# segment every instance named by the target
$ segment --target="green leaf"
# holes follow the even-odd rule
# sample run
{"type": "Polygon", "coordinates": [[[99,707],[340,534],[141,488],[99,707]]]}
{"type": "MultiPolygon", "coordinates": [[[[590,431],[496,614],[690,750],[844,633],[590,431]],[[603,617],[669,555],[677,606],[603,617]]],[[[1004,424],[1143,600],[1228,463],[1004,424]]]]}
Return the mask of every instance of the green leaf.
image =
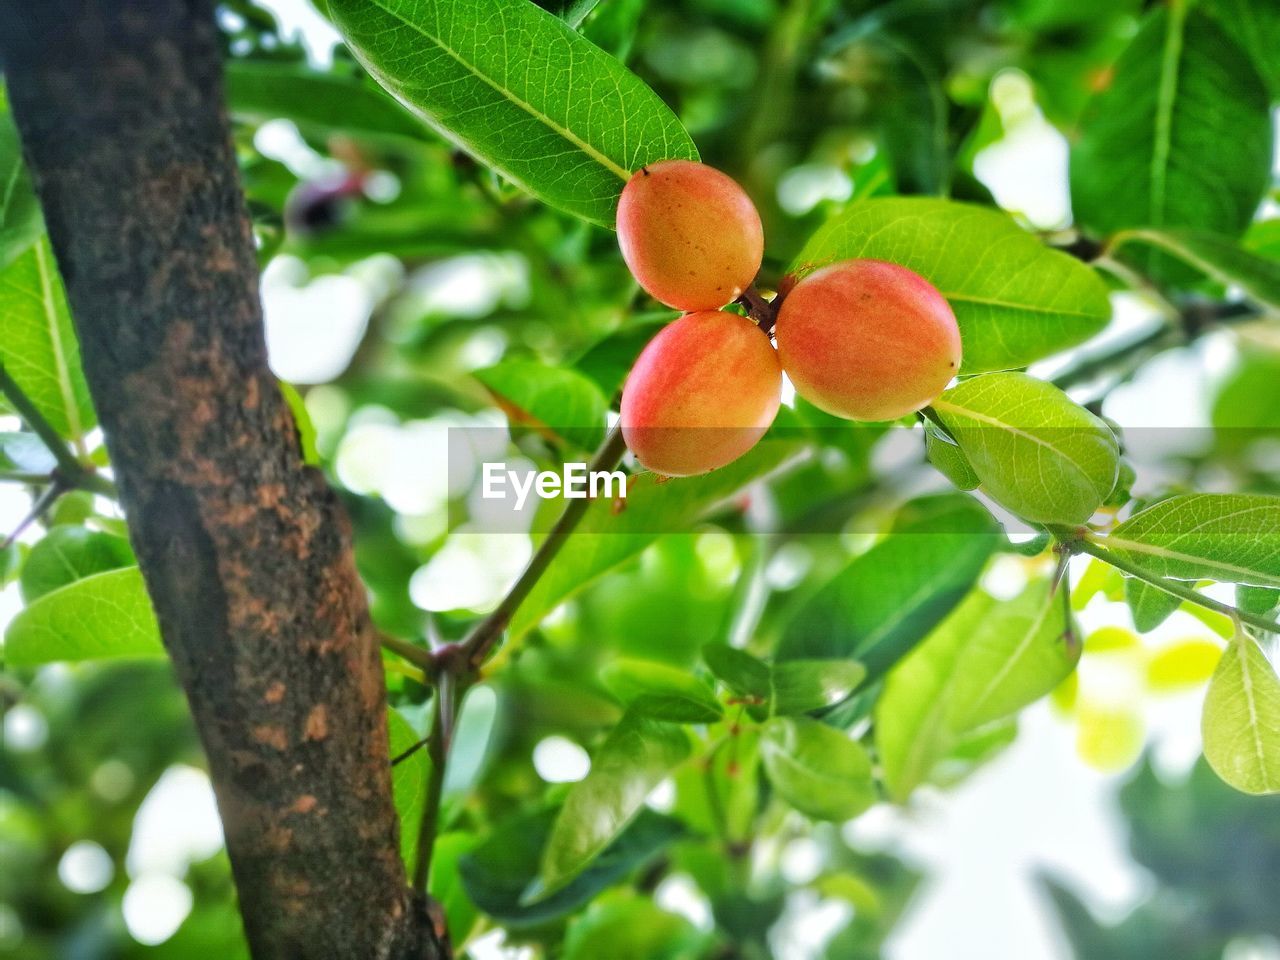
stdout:
{"type": "Polygon", "coordinates": [[[607,407],[606,397],[590,379],[572,370],[551,367],[529,360],[512,359],[475,372],[474,376],[490,391],[513,424],[530,427],[552,438],[562,438],[581,450],[594,450],[603,440],[607,407]]]}
{"type": "Polygon", "coordinates": [[[460,875],[459,860],[478,845],[479,839],[475,834],[452,830],[438,836],[433,845],[428,895],[438,905],[446,917],[450,941],[455,944],[465,943],[475,924],[479,912],[468,896],[460,875]]]}
{"type": "Polygon", "coordinates": [[[662,533],[687,530],[699,516],[718,505],[749,483],[773,471],[804,447],[800,442],[764,440],[743,457],[725,467],[702,476],[662,481],[650,473],[631,477],[624,506],[619,513],[612,502],[599,498],[591,502],[573,537],[565,544],[552,566],[538,582],[514,616],[509,632],[511,640],[518,638],[538,624],[549,611],[602,574],[643,551],[662,533]]]}
{"type": "Polygon", "coordinates": [[[612,227],[620,190],[632,173],[648,163],[670,158],[698,159],[696,147],[673,113],[641,80],[562,21],[531,4],[501,0],[330,0],[330,14],[358,59],[381,84],[441,134],[541,200],[584,219],[612,227]]]}
{"type": "Polygon", "coordinates": [[[1238,454],[1245,451],[1255,440],[1280,436],[1280,352],[1263,349],[1241,349],[1238,364],[1221,384],[1213,401],[1211,416],[1218,448],[1227,454],[1238,454]]]}
{"type": "Polygon", "coordinates": [[[1142,633],[1148,633],[1160,626],[1183,603],[1180,598],[1143,581],[1135,578],[1126,578],[1124,582],[1125,600],[1130,609],[1135,628],[1142,633]]]}
{"type": "Polygon", "coordinates": [[[36,242],[43,232],[43,223],[38,202],[35,196],[23,158],[19,134],[7,107],[0,107],[0,269],[4,268],[36,242]]]}
{"type": "Polygon", "coordinates": [[[1126,230],[1116,235],[1110,244],[1113,251],[1130,244],[1139,244],[1162,250],[1223,285],[1237,287],[1250,299],[1264,307],[1280,309],[1280,261],[1249,252],[1233,239],[1209,233],[1180,230],[1161,231],[1153,230],[1126,230]]]}
{"type": "Polygon", "coordinates": [[[1236,588],[1236,595],[1237,605],[1242,609],[1248,612],[1260,615],[1268,615],[1280,605],[1280,589],[1243,585],[1236,588]]]}
{"type": "Polygon", "coordinates": [[[971,498],[958,496],[927,498],[922,519],[901,526],[857,558],[801,605],[786,625],[777,649],[777,659],[857,659],[875,673],[896,661],[908,647],[921,639],[964,598],[1000,541],[998,529],[988,512],[971,498]]]}
{"type": "Polygon", "coordinates": [[[830,262],[851,258],[872,258],[893,261],[921,274],[943,293],[955,312],[963,342],[962,373],[969,374],[1020,367],[1084,341],[1105,327],[1111,312],[1105,284],[1092,269],[1064,253],[1050,249],[1004,214],[990,209],[944,200],[920,198],[891,198],[860,201],[824,225],[810,240],[795,261],[797,270],[806,273],[830,262]]]}
{"type": "Polygon", "coordinates": [[[539,6],[563,20],[572,28],[577,29],[601,0],[535,0],[539,6]]]}
{"type": "Polygon", "coordinates": [[[936,764],[984,726],[1007,717],[1053,690],[1075,668],[1080,646],[1066,643],[1067,622],[1062,598],[1053,591],[1049,580],[1034,582],[1013,600],[999,600],[977,590],[889,675],[875,711],[876,740],[887,786],[894,799],[904,801],[916,786],[928,779],[936,764]]]}
{"type": "Polygon", "coordinates": [[[929,58],[921,55],[906,39],[878,32],[864,39],[862,54],[874,64],[877,83],[872,94],[898,193],[943,195],[947,189],[951,159],[947,141],[947,99],[938,72],[929,58]]]}
{"type": "Polygon", "coordinates": [[[705,645],[702,649],[702,658],[715,676],[736,694],[766,701],[770,695],[771,685],[771,668],[767,663],[742,650],[718,642],[705,645]]]}
{"type": "Polygon", "coordinates": [[[257,125],[277,118],[290,120],[305,134],[321,136],[337,133],[372,141],[422,141],[428,136],[426,130],[380,89],[355,77],[314,71],[289,63],[230,58],[225,65],[227,103],[233,118],[257,125]]]}
{"type": "Polygon", "coordinates": [[[723,717],[723,707],[706,684],[685,671],[659,663],[623,657],[609,664],[601,672],[601,680],[613,695],[633,712],[656,719],[680,723],[711,723],[723,717]]]}
{"type": "Polygon", "coordinates": [[[1178,692],[1199,687],[1211,678],[1222,655],[1222,649],[1216,642],[1198,638],[1190,638],[1168,644],[1153,653],[1147,661],[1146,678],[1147,689],[1156,693],[1178,692]]]}
{"type": "Polygon", "coordinates": [[[77,526],[57,526],[48,532],[32,549],[22,569],[20,587],[24,601],[29,605],[42,596],[93,574],[135,565],[136,560],[127,539],[77,526]]]}
{"type": "Polygon", "coordinates": [[[1240,47],[1248,52],[1254,66],[1267,85],[1273,102],[1280,101],[1280,58],[1275,54],[1280,48],[1280,8],[1271,0],[1201,0],[1200,9],[1214,17],[1225,32],[1236,40],[1240,47]]]}
{"type": "Polygon", "coordinates": [[[610,960],[697,960],[704,955],[707,936],[684,917],[661,909],[643,895],[628,894],[593,903],[583,915],[571,922],[565,936],[563,960],[599,960],[606,957],[610,960]]]}
{"type": "Polygon", "coordinates": [[[842,822],[856,817],[877,802],[877,793],[872,775],[870,759],[865,749],[845,733],[808,718],[774,718],[765,725],[761,741],[762,763],[776,792],[797,810],[816,820],[842,822]]]}
{"type": "Polygon", "coordinates": [[[966,491],[975,489],[982,483],[958,445],[930,420],[926,420],[924,424],[927,460],[959,490],[966,491]]]}
{"type": "Polygon", "coordinates": [[[688,735],[678,726],[627,713],[593,756],[590,773],[570,789],[544,850],[539,873],[540,887],[528,900],[542,899],[565,887],[614,842],[643,807],[646,796],[692,752],[688,735]]]}
{"type": "Polygon", "coordinates": [[[5,661],[12,666],[30,665],[57,661],[76,661],[111,658],[164,656],[160,633],[140,571],[135,566],[92,575],[42,596],[15,617],[6,631],[3,652],[5,661]]]}
{"type": "Polygon", "coordinates": [[[774,715],[785,716],[804,714],[832,706],[844,700],[860,685],[867,673],[866,668],[855,660],[790,660],[773,664],[771,671],[771,708],[774,715]]]}
{"type": "MultiPolygon", "coordinates": [[[[392,769],[393,802],[400,822],[400,839],[401,853],[407,870],[412,872],[416,857],[426,798],[426,789],[431,763],[428,751],[420,747],[411,755],[401,760],[392,769]]],[[[394,759],[414,747],[422,738],[398,710],[388,709],[389,755],[394,759]]]]}
{"type": "Polygon", "coordinates": [[[761,716],[803,714],[833,706],[848,697],[862,682],[866,675],[866,668],[856,661],[835,659],[791,659],[770,665],[742,651],[717,642],[703,647],[702,655],[714,674],[736,694],[758,700],[761,716]]]}
{"type": "Polygon", "coordinates": [[[555,807],[515,817],[500,823],[482,843],[459,858],[459,873],[468,896],[480,910],[500,923],[518,928],[542,924],[577,910],[594,897],[652,859],[663,848],[683,835],[684,829],[678,821],[645,809],[588,868],[556,893],[529,903],[526,894],[531,887],[536,888],[539,859],[559,814],[555,807]]]}
{"type": "Polygon", "coordinates": [[[1280,680],[1255,640],[1242,631],[1224,652],[1206,693],[1202,721],[1202,731],[1205,758],[1216,773],[1232,787],[1249,794],[1271,794],[1280,792],[1280,680]]]}
{"type": "Polygon", "coordinates": [[[1095,538],[1103,548],[1161,577],[1187,581],[1210,580],[1260,586],[1280,587],[1280,497],[1249,494],[1191,494],[1171,497],[1141,511],[1117,526],[1109,536],[1095,538]]]}
{"type": "Polygon", "coordinates": [[[961,448],[988,495],[1025,520],[1046,523],[1080,524],[1092,516],[1114,488],[1120,467],[1117,438],[1103,421],[1073,402],[1059,388],[1021,373],[1001,373],[967,380],[947,391],[931,406],[961,448]]]}
{"type": "Polygon", "coordinates": [[[625,62],[633,46],[640,19],[645,11],[648,0],[610,0],[596,9],[583,28],[583,34],[596,45],[625,62]]]}
{"type": "Polygon", "coordinates": [[[42,237],[0,272],[0,360],[8,373],[60,436],[77,441],[95,425],[95,417],[80,365],[79,349],[61,281],[47,237],[42,237]]]}
{"type": "Polygon", "coordinates": [[[317,433],[304,399],[295,386],[279,380],[280,389],[293,417],[296,432],[304,463],[309,466],[319,466],[321,461],[317,446],[317,433]]]}
{"type": "Polygon", "coordinates": [[[1271,163],[1271,125],[1266,92],[1247,55],[1226,35],[1213,19],[1180,3],[1150,12],[1116,66],[1112,83],[1087,108],[1071,157],[1070,178],[1075,219],[1084,227],[1104,236],[1131,227],[1185,227],[1238,237],[1252,218],[1268,181],[1271,163]]]}
{"type": "Polygon", "coordinates": [[[0,470],[37,474],[48,474],[57,466],[56,459],[45,444],[33,433],[21,431],[0,432],[0,470]]]}

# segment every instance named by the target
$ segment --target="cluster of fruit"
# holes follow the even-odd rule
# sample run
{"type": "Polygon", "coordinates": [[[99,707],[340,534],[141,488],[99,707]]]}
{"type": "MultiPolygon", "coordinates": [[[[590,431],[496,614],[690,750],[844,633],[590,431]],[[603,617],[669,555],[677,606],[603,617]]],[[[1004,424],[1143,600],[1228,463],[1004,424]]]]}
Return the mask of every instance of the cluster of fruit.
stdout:
{"type": "Polygon", "coordinates": [[[913,412],[932,402],[958,372],[962,344],[954,315],[944,297],[922,277],[899,265],[877,260],[847,260],[825,266],[797,281],[785,279],[774,302],[776,351],[767,331],[747,317],[721,309],[748,291],[761,265],[764,242],[761,220],[750,198],[732,178],[702,163],[672,159],[647,166],[633,176],[622,191],[616,220],[622,255],[639,284],[654,298],[686,313],[665,328],[643,349],[623,388],[620,422],[627,445],[645,468],[669,476],[696,475],[721,467],[747,452],[765,433],[779,410],[784,370],[800,395],[825,411],[854,421],[890,420],[913,412]]]}

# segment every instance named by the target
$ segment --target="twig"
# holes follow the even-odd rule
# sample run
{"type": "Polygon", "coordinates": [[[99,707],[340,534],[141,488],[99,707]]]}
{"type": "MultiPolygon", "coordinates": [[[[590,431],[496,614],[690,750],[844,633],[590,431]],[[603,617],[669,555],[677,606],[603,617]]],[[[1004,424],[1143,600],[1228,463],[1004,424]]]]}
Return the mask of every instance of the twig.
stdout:
{"type": "MultiPolygon", "coordinates": [[[[476,671],[486,659],[520,605],[531,591],[588,510],[591,500],[584,498],[570,501],[517,580],[495,609],[477,625],[460,645],[460,651],[440,651],[450,657],[459,656],[466,670],[476,671]]],[[[620,427],[614,427],[587,467],[588,474],[615,469],[620,462],[626,448],[620,427]]]]}
{"type": "Polygon", "coordinates": [[[43,515],[66,489],[63,484],[56,480],[37,497],[30,510],[17,526],[0,544],[0,550],[7,549],[29,526],[43,515]]]}
{"type": "Polygon", "coordinates": [[[1165,349],[1190,343],[1213,328],[1231,326],[1260,318],[1262,314],[1245,304],[1224,304],[1212,309],[1190,305],[1179,310],[1179,323],[1162,322],[1142,333],[1118,343],[1104,351],[1082,357],[1074,364],[1051,378],[1051,382],[1065,390],[1107,374],[1115,374],[1118,384],[1128,378],[1146,360],[1165,349]]]}
{"type": "Polygon", "coordinates": [[[114,498],[118,495],[114,484],[98,475],[78,459],[59,434],[0,363],[0,392],[11,404],[18,415],[37,436],[55,458],[58,468],[46,479],[63,488],[60,492],[77,488],[114,498]]]}
{"type": "Polygon", "coordinates": [[[425,893],[428,886],[436,836],[438,832],[444,782],[453,730],[469,680],[459,680],[449,673],[440,675],[434,700],[433,721],[426,743],[430,766],[426,787],[426,797],[417,840],[417,853],[413,874],[413,887],[425,893]]]}
{"type": "Polygon", "coordinates": [[[430,651],[424,648],[392,636],[380,633],[379,641],[382,646],[422,669],[428,680],[433,679],[437,668],[437,661],[430,651]]]}
{"type": "Polygon", "coordinates": [[[1065,539],[1067,546],[1088,554],[1131,576],[1172,595],[1227,616],[1238,622],[1246,623],[1258,629],[1275,634],[1280,634],[1280,624],[1264,617],[1211,598],[1179,581],[1167,579],[1119,557],[1105,546],[1105,537],[1100,540],[1092,539],[1092,534],[1086,533],[1065,539]]]}

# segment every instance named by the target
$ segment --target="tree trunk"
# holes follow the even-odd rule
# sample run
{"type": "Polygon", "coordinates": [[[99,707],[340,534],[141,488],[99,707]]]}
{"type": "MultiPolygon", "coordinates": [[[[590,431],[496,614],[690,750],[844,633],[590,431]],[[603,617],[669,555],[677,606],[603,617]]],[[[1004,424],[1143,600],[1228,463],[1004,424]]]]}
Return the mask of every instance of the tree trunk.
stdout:
{"type": "Polygon", "coordinates": [[[258,270],[222,100],[221,72],[211,0],[0,0],[0,42],[11,100],[75,318],[87,378],[106,438],[136,550],[170,654],[207,753],[250,947],[255,958],[435,958],[449,952],[405,878],[390,787],[384,682],[379,653],[350,549],[348,521],[319,473],[303,464],[293,420],[267,364],[257,285],[258,270]]]}

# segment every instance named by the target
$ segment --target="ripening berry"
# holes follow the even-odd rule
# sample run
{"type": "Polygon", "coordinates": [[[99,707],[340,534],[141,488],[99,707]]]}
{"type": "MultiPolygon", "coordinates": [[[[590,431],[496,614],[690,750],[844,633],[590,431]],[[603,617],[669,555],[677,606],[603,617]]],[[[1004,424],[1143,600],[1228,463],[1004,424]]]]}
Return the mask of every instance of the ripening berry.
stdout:
{"type": "Polygon", "coordinates": [[[750,319],[727,312],[707,311],[686,314],[663,329],[642,351],[626,381],[621,399],[621,425],[626,444],[645,468],[669,476],[687,476],[705,473],[730,463],[753,447],[772,423],[781,401],[781,368],[770,340],[750,319]]]}
{"type": "Polygon", "coordinates": [[[777,314],[775,333],[780,361],[799,395],[831,414],[854,420],[871,421],[895,419],[920,409],[936,399],[957,372],[961,361],[961,340],[955,317],[947,301],[928,281],[906,268],[882,261],[865,259],[838,262],[808,275],[788,292],[777,314]]]}
{"type": "Polygon", "coordinates": [[[677,309],[689,311],[716,309],[734,301],[754,281],[763,257],[763,231],[759,215],[749,197],[733,179],[712,167],[689,160],[669,160],[651,164],[634,174],[622,191],[617,214],[618,237],[624,260],[641,286],[659,301],[677,309]]]}

